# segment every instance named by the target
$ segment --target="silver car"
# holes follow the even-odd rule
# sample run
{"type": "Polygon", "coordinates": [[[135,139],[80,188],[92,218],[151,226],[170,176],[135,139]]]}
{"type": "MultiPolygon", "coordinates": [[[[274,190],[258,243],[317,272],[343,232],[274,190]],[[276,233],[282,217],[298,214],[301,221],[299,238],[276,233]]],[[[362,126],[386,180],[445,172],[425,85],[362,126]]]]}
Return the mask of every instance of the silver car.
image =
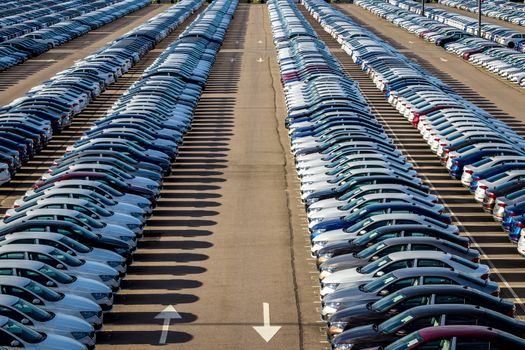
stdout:
{"type": "Polygon", "coordinates": [[[126,260],[122,255],[106,249],[89,247],[67,236],[58,233],[50,232],[24,231],[20,231],[13,234],[10,234],[0,237],[0,245],[17,244],[37,244],[51,246],[66,252],[75,257],[90,261],[99,262],[108,265],[116,270],[122,275],[126,272],[126,260]]]}
{"type": "Polygon", "coordinates": [[[76,258],[66,252],[51,246],[40,245],[36,244],[11,244],[0,246],[0,260],[5,259],[32,260],[43,262],[60,270],[68,271],[71,274],[93,279],[102,282],[112,289],[117,290],[120,284],[120,280],[119,273],[114,269],[104,264],[76,258]]]}
{"type": "Polygon", "coordinates": [[[113,294],[111,288],[101,282],[86,277],[73,276],[44,263],[37,261],[12,259],[14,260],[0,260],[0,276],[19,276],[28,278],[61,293],[75,295],[89,299],[98,304],[105,311],[110,310],[113,304],[113,294]]]}
{"type": "Polygon", "coordinates": [[[5,294],[19,297],[50,312],[59,312],[81,318],[87,321],[97,329],[102,326],[102,318],[103,314],[100,306],[91,300],[75,295],[65,294],[54,291],[47,287],[39,283],[23,277],[13,276],[0,276],[0,294],[5,294]]]}
{"type": "Polygon", "coordinates": [[[4,346],[8,349],[43,350],[86,350],[87,348],[79,342],[73,339],[52,333],[48,334],[36,331],[24,325],[9,318],[1,316],[0,319],[0,338],[6,342],[0,343],[0,346],[4,346]]]}
{"type": "Polygon", "coordinates": [[[487,265],[474,263],[458,256],[443,252],[437,251],[405,251],[392,253],[358,268],[351,268],[338,271],[324,278],[321,284],[321,294],[323,297],[339,289],[350,287],[357,283],[365,283],[398,269],[409,268],[444,267],[465,274],[484,279],[489,278],[490,270],[487,265]]]}
{"type": "Polygon", "coordinates": [[[89,323],[84,320],[77,317],[60,313],[52,313],[42,309],[17,297],[9,295],[0,295],[0,316],[5,316],[39,332],[55,334],[71,338],[83,344],[89,348],[95,348],[95,330],[89,323]]]}
{"type": "Polygon", "coordinates": [[[143,222],[139,219],[130,215],[106,210],[98,205],[82,199],[68,198],[47,198],[43,197],[31,202],[17,208],[11,209],[6,212],[4,219],[8,218],[28,210],[41,209],[65,209],[78,211],[94,219],[107,224],[122,226],[127,228],[136,234],[140,234],[142,232],[143,222]]]}

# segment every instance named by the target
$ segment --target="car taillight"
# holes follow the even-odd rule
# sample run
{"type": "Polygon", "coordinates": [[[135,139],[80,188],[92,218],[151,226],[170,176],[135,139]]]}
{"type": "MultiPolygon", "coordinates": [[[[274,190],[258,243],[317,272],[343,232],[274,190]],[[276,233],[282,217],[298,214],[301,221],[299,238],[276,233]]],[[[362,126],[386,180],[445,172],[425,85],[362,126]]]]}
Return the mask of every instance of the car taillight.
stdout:
{"type": "Polygon", "coordinates": [[[480,257],[476,257],[470,260],[473,262],[476,263],[480,263],[480,257]]]}
{"type": "Polygon", "coordinates": [[[466,170],[464,171],[469,174],[473,174],[473,170],[468,169],[466,170]]]}
{"type": "Polygon", "coordinates": [[[491,293],[489,294],[496,297],[499,297],[499,290],[496,290],[491,293]]]}
{"type": "Polygon", "coordinates": [[[506,203],[498,203],[498,206],[504,208],[506,207],[506,203]]]}
{"type": "Polygon", "coordinates": [[[490,273],[486,273],[482,275],[481,274],[481,279],[484,279],[485,280],[489,278],[490,277],[490,273]]]}
{"type": "Polygon", "coordinates": [[[460,162],[458,161],[454,161],[454,165],[459,166],[460,164],[460,162]]]}
{"type": "Polygon", "coordinates": [[[9,214],[5,214],[4,217],[4,219],[7,219],[11,217],[9,214]]]}
{"type": "Polygon", "coordinates": [[[485,185],[480,185],[479,188],[480,188],[485,190],[489,187],[485,185]]]}
{"type": "Polygon", "coordinates": [[[512,217],[516,216],[516,213],[512,212],[508,212],[507,215],[512,217]]]}
{"type": "Polygon", "coordinates": [[[515,225],[520,228],[524,228],[525,226],[525,224],[520,222],[515,225]]]}
{"type": "Polygon", "coordinates": [[[497,198],[496,194],[491,192],[492,193],[488,193],[488,197],[492,199],[493,199],[497,198]]]}

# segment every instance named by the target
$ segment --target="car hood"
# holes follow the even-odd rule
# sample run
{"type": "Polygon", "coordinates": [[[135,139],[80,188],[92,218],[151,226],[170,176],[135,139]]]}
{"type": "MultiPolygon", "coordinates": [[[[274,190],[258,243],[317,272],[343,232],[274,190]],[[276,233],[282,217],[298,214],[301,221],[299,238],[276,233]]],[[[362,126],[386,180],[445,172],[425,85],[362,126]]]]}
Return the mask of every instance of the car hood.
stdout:
{"type": "Polygon", "coordinates": [[[94,328],[87,322],[75,316],[68,315],[60,313],[56,313],[54,318],[44,323],[44,326],[48,329],[54,329],[59,330],[63,332],[76,332],[74,331],[82,332],[86,332],[90,333],[94,331],[94,328]]]}
{"type": "Polygon", "coordinates": [[[70,338],[53,334],[47,334],[46,338],[42,342],[38,344],[38,349],[41,350],[86,350],[86,347],[78,342],[70,338]]]}

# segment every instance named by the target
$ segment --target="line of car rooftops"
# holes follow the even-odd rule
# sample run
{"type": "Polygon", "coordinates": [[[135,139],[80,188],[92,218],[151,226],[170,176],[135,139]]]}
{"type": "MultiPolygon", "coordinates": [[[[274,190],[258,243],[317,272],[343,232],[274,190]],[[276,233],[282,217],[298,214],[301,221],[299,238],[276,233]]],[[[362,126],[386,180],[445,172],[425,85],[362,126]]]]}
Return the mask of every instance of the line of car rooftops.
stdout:
{"type": "MultiPolygon", "coordinates": [[[[320,282],[321,316],[327,323],[327,337],[333,349],[475,349],[519,349],[525,347],[525,322],[514,319],[515,307],[513,303],[499,298],[499,285],[491,280],[489,267],[480,263],[480,251],[469,247],[469,239],[459,235],[458,228],[451,224],[451,218],[394,144],[375,117],[355,82],[350,79],[291,0],[272,0],[268,2],[274,40],[288,111],[286,120],[310,228],[312,256],[317,260],[320,282]]],[[[456,95],[440,81],[422,70],[364,28],[354,23],[322,0],[303,0],[303,4],[313,17],[342,44],[345,51],[370,74],[392,103],[400,101],[407,103],[412,95],[417,97],[407,112],[411,121],[417,126],[431,117],[447,122],[447,111],[455,111],[465,118],[472,114],[482,121],[477,127],[499,128],[513,138],[517,137],[510,129],[456,95]],[[432,101],[420,104],[427,96],[437,96],[432,101]]],[[[447,146],[459,143],[461,136],[439,144],[444,154],[449,154],[447,146]]],[[[461,160],[461,146],[453,158],[461,160]]],[[[451,132],[457,136],[462,130],[451,132]]]]}
{"type": "MultiPolygon", "coordinates": [[[[482,2],[481,13],[485,16],[505,21],[518,25],[525,26],[525,5],[522,3],[517,3],[505,0],[494,0],[489,2],[482,2]]],[[[439,0],[438,2],[441,4],[474,13],[478,13],[478,4],[476,0],[439,0]]]]}
{"type": "Polygon", "coordinates": [[[482,23],[482,37],[477,37],[477,21],[469,17],[428,6],[425,10],[425,17],[421,16],[421,6],[409,0],[389,0],[385,2],[378,0],[357,0],[355,3],[382,18],[430,42],[442,47],[449,52],[456,54],[472,64],[483,68],[522,87],[525,87],[525,32],[516,31],[496,24],[482,23]]]}
{"type": "MultiPolygon", "coordinates": [[[[191,128],[193,114],[237,5],[237,1],[217,0],[208,6],[157,59],[90,130],[58,159],[44,176],[8,210],[0,226],[0,347],[46,350],[71,350],[95,348],[97,330],[102,327],[104,313],[112,308],[114,297],[132,259],[146,221],[152,212],[161,189],[163,176],[169,174],[185,132],[191,128]]],[[[128,40],[130,46],[122,45],[128,55],[124,60],[135,61],[134,55],[141,55],[152,47],[203,5],[204,0],[183,0],[138,28],[128,40]]]]}
{"type": "Polygon", "coordinates": [[[53,48],[63,44],[75,38],[146,6],[151,2],[147,0],[99,0],[95,1],[75,0],[62,2],[56,1],[33,1],[25,5],[17,3],[5,4],[6,8],[0,10],[0,71],[4,70],[21,63],[32,57],[37,56],[53,48]]]}

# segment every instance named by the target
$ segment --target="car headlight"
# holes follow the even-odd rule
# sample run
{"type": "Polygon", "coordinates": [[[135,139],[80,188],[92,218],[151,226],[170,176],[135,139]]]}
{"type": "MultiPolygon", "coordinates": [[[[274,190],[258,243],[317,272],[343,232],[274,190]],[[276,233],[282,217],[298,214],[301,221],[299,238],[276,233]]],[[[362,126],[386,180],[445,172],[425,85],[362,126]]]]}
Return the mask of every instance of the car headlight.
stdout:
{"type": "MultiPolygon", "coordinates": [[[[325,283],[327,284],[322,284],[322,287],[334,290],[338,287],[339,283],[325,283]]],[[[328,303],[327,306],[332,307],[334,306],[328,306],[331,304],[337,304],[338,306],[338,303],[328,303]]]]}
{"type": "Polygon", "coordinates": [[[333,347],[334,350],[348,350],[352,349],[353,345],[354,344],[334,344],[333,347]]]}
{"type": "Polygon", "coordinates": [[[133,237],[129,236],[119,236],[119,237],[122,241],[126,241],[128,242],[133,240],[133,237]]]}
{"type": "Polygon", "coordinates": [[[332,322],[331,324],[330,322],[329,331],[328,329],[329,334],[334,335],[341,333],[344,331],[346,326],[347,326],[348,322],[332,322]]]}
{"type": "Polygon", "coordinates": [[[88,332],[71,332],[72,337],[75,339],[80,339],[91,336],[90,335],[90,333],[88,332]]]}
{"type": "Polygon", "coordinates": [[[144,208],[148,207],[149,209],[150,205],[146,203],[138,203],[138,205],[140,208],[144,208]]]}
{"type": "Polygon", "coordinates": [[[91,293],[91,294],[95,300],[99,300],[105,298],[109,298],[109,294],[107,293],[91,293]]]}
{"type": "Polygon", "coordinates": [[[133,212],[131,213],[130,214],[130,215],[136,218],[142,219],[141,218],[144,216],[140,213],[138,212],[133,212]]]}
{"type": "Polygon", "coordinates": [[[95,311],[80,311],[80,315],[81,314],[83,318],[88,319],[97,315],[97,312],[95,311]]]}

